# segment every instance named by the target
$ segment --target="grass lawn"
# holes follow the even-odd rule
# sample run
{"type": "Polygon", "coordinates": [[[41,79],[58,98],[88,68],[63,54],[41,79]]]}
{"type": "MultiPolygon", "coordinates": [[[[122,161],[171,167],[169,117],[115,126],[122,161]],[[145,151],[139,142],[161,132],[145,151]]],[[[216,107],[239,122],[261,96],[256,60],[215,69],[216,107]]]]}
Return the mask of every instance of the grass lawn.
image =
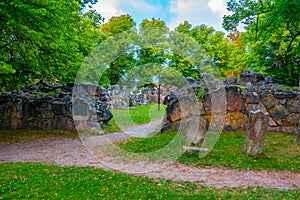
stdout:
{"type": "Polygon", "coordinates": [[[52,138],[56,139],[60,137],[64,137],[79,138],[78,134],[76,131],[64,130],[0,130],[0,141],[4,141],[9,143],[13,143],[18,142],[18,143],[31,141],[36,139],[43,138],[52,138]]]}
{"type": "Polygon", "coordinates": [[[105,171],[101,169],[95,169],[87,167],[64,167],[50,166],[41,164],[25,163],[14,163],[12,164],[0,164],[0,199],[173,199],[265,199],[298,199],[300,195],[300,189],[294,190],[281,190],[260,188],[256,187],[242,188],[215,189],[197,185],[187,182],[175,182],[150,178],[136,177],[132,175],[121,174],[105,171]]]}
{"type": "MultiPolygon", "coordinates": [[[[203,158],[199,158],[198,154],[194,153],[186,153],[177,159],[180,162],[189,165],[193,165],[224,167],[240,169],[263,170],[263,169],[272,170],[280,170],[278,171],[286,170],[296,172],[300,172],[300,147],[295,144],[296,135],[268,133],[265,140],[264,153],[263,155],[256,157],[250,157],[241,153],[244,137],[244,133],[222,133],[218,141],[212,151],[208,155],[203,158]]],[[[118,146],[125,150],[137,153],[140,152],[142,153],[155,151],[172,141],[176,133],[168,133],[166,134],[160,134],[150,138],[134,138],[118,144],[118,146]]]]}
{"type": "Polygon", "coordinates": [[[113,115],[113,117],[111,121],[110,121],[108,125],[102,125],[102,130],[106,133],[111,133],[120,131],[132,126],[133,126],[150,122],[154,120],[162,118],[164,115],[166,106],[164,105],[160,105],[160,110],[158,110],[158,105],[156,104],[150,104],[146,106],[141,105],[129,108],[130,109],[112,109],[111,111],[113,115]]]}
{"type": "MultiPolygon", "coordinates": [[[[283,190],[269,189],[257,187],[216,189],[198,185],[188,182],[176,182],[157,179],[139,177],[96,169],[89,167],[64,167],[52,166],[36,163],[0,163],[0,200],[3,199],[299,199],[300,193],[300,189],[292,190],[283,190]]],[[[224,167],[240,169],[244,170],[248,169],[255,170],[286,170],[296,172],[300,172],[300,147],[295,144],[296,135],[268,133],[265,142],[264,154],[258,157],[251,157],[241,154],[244,137],[244,133],[222,133],[217,143],[212,151],[206,157],[200,158],[196,153],[186,153],[177,159],[180,162],[189,165],[194,165],[224,167]]],[[[110,126],[103,127],[106,132],[114,132],[133,125],[146,123],[159,118],[163,116],[164,110],[158,112],[155,105],[139,106],[132,110],[113,110],[114,118],[110,126]]],[[[148,138],[133,138],[117,145],[123,149],[134,152],[151,152],[159,149],[170,143],[175,137],[176,133],[167,133],[158,135],[148,138]]],[[[79,137],[75,131],[51,131],[0,131],[0,140],[7,142],[24,142],[40,138],[79,137]]]]}

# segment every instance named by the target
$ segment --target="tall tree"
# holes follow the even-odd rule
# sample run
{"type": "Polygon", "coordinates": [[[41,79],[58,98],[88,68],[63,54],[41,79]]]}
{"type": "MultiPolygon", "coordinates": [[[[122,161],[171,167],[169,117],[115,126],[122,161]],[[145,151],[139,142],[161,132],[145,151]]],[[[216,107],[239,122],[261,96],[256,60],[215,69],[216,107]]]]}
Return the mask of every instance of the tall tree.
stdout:
{"type": "Polygon", "coordinates": [[[113,39],[112,44],[113,42],[114,47],[113,52],[108,52],[117,56],[109,64],[108,62],[109,67],[105,71],[100,82],[101,86],[102,85],[106,84],[105,77],[108,77],[109,84],[112,85],[117,84],[120,79],[126,72],[128,70],[134,66],[135,60],[133,57],[134,56],[132,52],[128,51],[129,45],[128,41],[130,41],[129,37],[134,37],[135,28],[136,24],[131,16],[127,15],[122,15],[117,17],[113,17],[106,23],[101,25],[101,28],[105,35],[107,39],[113,39]]]}
{"type": "Polygon", "coordinates": [[[97,31],[92,31],[98,28],[88,22],[87,16],[84,17],[80,14],[82,9],[81,5],[83,5],[81,1],[47,0],[42,1],[40,0],[31,1],[23,0],[13,0],[9,1],[0,1],[0,16],[1,20],[0,25],[0,64],[5,67],[0,70],[0,82],[1,90],[7,90],[15,88],[23,84],[29,84],[35,81],[35,79],[43,79],[50,80],[53,78],[58,79],[61,83],[65,82],[74,81],[76,73],[85,55],[87,55],[91,48],[84,44],[91,41],[89,37],[94,37],[97,31]]]}
{"type": "Polygon", "coordinates": [[[228,3],[228,10],[232,12],[232,14],[224,17],[223,27],[227,30],[232,30],[238,26],[241,23],[246,25],[246,32],[243,36],[246,42],[248,62],[248,67],[258,71],[267,73],[282,81],[292,85],[297,85],[297,81],[299,72],[300,56],[300,46],[299,42],[300,36],[300,15],[299,11],[300,7],[300,1],[296,0],[278,0],[274,1],[270,0],[230,0],[228,3]]]}
{"type": "Polygon", "coordinates": [[[164,64],[166,61],[166,52],[167,46],[163,46],[166,44],[166,34],[168,34],[168,28],[163,20],[152,18],[151,20],[145,19],[142,21],[139,27],[139,35],[140,41],[139,48],[137,51],[137,65],[144,73],[139,73],[140,77],[140,82],[145,82],[142,84],[149,83],[153,83],[153,77],[158,75],[159,77],[160,71],[164,68],[164,64]]]}
{"type": "MultiPolygon", "coordinates": [[[[216,69],[212,68],[211,64],[216,66],[217,69],[222,72],[226,72],[229,60],[230,52],[230,44],[228,39],[224,37],[224,33],[219,31],[215,31],[213,27],[208,27],[205,25],[201,25],[193,27],[188,22],[184,22],[178,26],[175,30],[180,33],[184,34],[194,39],[203,50],[204,51],[202,57],[204,56],[210,65],[207,67],[203,68],[202,72],[216,76],[216,69]]],[[[189,71],[193,71],[193,67],[189,66],[190,70],[185,70],[185,72],[189,71]]],[[[199,72],[198,75],[191,73],[192,77],[197,76],[199,77],[199,72]]],[[[227,73],[223,73],[224,77],[227,73]]]]}
{"type": "Polygon", "coordinates": [[[221,69],[223,74],[227,77],[234,77],[238,78],[240,74],[240,73],[245,67],[245,58],[246,50],[244,42],[241,40],[241,36],[240,32],[236,29],[234,29],[228,36],[229,42],[230,40],[229,49],[229,59],[226,67],[222,69],[221,69]]]}

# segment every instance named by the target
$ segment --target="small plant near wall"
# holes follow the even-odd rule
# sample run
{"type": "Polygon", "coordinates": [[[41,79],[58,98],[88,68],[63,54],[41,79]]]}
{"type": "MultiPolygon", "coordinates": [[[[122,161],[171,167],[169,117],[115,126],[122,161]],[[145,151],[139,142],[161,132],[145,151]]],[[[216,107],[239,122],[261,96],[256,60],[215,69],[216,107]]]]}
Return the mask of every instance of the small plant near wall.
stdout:
{"type": "Polygon", "coordinates": [[[205,93],[205,89],[203,88],[201,88],[197,90],[196,94],[197,98],[202,100],[203,98],[204,100],[205,93]]]}

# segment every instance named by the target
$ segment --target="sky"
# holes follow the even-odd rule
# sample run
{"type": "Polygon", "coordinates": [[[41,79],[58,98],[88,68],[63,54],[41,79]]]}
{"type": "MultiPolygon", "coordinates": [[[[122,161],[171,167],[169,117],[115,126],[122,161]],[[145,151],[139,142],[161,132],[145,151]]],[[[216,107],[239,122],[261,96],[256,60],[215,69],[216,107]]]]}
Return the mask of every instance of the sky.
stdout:
{"type": "Polygon", "coordinates": [[[134,21],[138,24],[144,19],[158,18],[165,21],[168,27],[172,30],[178,26],[181,22],[187,21],[194,26],[204,24],[210,27],[211,26],[217,30],[224,31],[222,27],[222,21],[223,15],[228,14],[226,7],[226,0],[100,0],[97,4],[93,6],[105,19],[106,22],[113,16],[118,16],[124,14],[128,14],[133,17],[134,21]]]}

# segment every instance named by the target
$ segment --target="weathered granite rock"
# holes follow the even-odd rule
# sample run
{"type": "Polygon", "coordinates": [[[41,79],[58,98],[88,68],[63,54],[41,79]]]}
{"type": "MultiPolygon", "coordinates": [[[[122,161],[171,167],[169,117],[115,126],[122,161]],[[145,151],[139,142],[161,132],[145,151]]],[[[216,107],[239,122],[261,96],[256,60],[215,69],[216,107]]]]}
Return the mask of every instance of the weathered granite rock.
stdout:
{"type": "Polygon", "coordinates": [[[288,99],[292,99],[298,96],[297,95],[295,92],[286,92],[278,91],[274,91],[274,97],[280,99],[286,98],[288,99]]]}
{"type": "MultiPolygon", "coordinates": [[[[204,106],[206,113],[210,113],[214,112],[218,113],[219,112],[226,112],[227,105],[226,94],[226,89],[223,87],[221,87],[217,89],[207,93],[204,96],[204,106]]],[[[233,103],[235,103],[234,101],[233,103]]]]}
{"type": "Polygon", "coordinates": [[[300,111],[298,109],[298,102],[300,101],[294,100],[288,100],[286,104],[286,106],[289,112],[292,113],[300,113],[300,111]]]}
{"type": "Polygon", "coordinates": [[[279,125],[270,117],[269,116],[268,126],[271,127],[276,127],[279,125]]]}
{"type": "Polygon", "coordinates": [[[280,84],[280,82],[273,78],[269,76],[266,76],[264,82],[267,84],[280,84]]]}
{"type": "MultiPolygon", "coordinates": [[[[296,119],[299,114],[298,106],[299,98],[299,91],[296,89],[287,88],[291,91],[282,91],[283,86],[278,84],[278,81],[269,77],[264,77],[258,74],[247,71],[243,71],[240,78],[242,81],[247,82],[246,87],[241,87],[237,85],[232,85],[236,80],[227,80],[223,82],[230,84],[224,86],[220,85],[216,88],[209,88],[208,86],[211,79],[204,76],[204,80],[197,81],[190,79],[187,82],[189,87],[196,83],[198,89],[204,89],[204,98],[199,98],[197,102],[202,102],[199,104],[204,106],[200,115],[206,120],[210,130],[220,130],[220,126],[223,126],[223,130],[236,130],[241,131],[245,130],[245,122],[250,111],[261,110],[266,113],[269,113],[269,121],[267,125],[267,130],[278,132],[286,131],[289,133],[295,133],[295,127],[299,123],[296,119]],[[211,105],[213,101],[215,105],[211,105]],[[226,116],[224,121],[224,115],[226,116]]],[[[173,93],[166,97],[164,102],[167,106],[167,116],[172,120],[183,120],[178,117],[176,118],[170,118],[170,113],[177,113],[176,116],[181,116],[180,110],[174,111],[179,108],[174,104],[182,94],[178,91],[176,95],[173,93]]],[[[166,125],[166,127],[172,127],[172,131],[179,127],[180,121],[172,122],[169,121],[166,125]]]]}
{"type": "Polygon", "coordinates": [[[235,78],[228,78],[224,80],[224,84],[227,85],[235,85],[237,83],[237,79],[235,78]]]}
{"type": "Polygon", "coordinates": [[[226,91],[227,109],[227,111],[237,111],[241,110],[242,106],[242,100],[241,89],[239,87],[235,86],[227,86],[225,87],[226,91]]]}
{"type": "Polygon", "coordinates": [[[223,130],[228,131],[240,130],[244,130],[245,129],[245,125],[247,121],[247,115],[244,114],[240,112],[228,112],[226,115],[224,126],[223,130]]]}
{"type": "Polygon", "coordinates": [[[236,82],[240,85],[246,86],[248,84],[253,85],[261,81],[264,81],[265,79],[265,77],[261,75],[261,74],[246,70],[242,70],[241,74],[240,75],[240,79],[236,82]]]}
{"type": "Polygon", "coordinates": [[[271,115],[274,119],[279,120],[290,114],[287,109],[283,106],[282,105],[278,105],[276,106],[269,111],[271,115]]]}
{"type": "Polygon", "coordinates": [[[293,126],[295,126],[295,128],[298,124],[299,118],[299,114],[298,114],[292,113],[294,114],[291,114],[285,118],[283,119],[282,120],[282,125],[286,127],[293,126]]]}
{"type": "Polygon", "coordinates": [[[178,101],[178,94],[177,94],[173,92],[172,92],[164,98],[163,104],[169,106],[170,106],[176,102],[178,101]]]}
{"type": "Polygon", "coordinates": [[[199,116],[192,116],[192,117],[188,119],[187,123],[186,138],[186,142],[185,146],[188,147],[196,147],[201,148],[205,147],[206,133],[206,121],[202,118],[199,116]]]}
{"type": "MultiPolygon", "coordinates": [[[[62,85],[56,84],[50,84],[41,82],[41,83],[22,87],[21,91],[17,91],[7,92],[0,95],[0,129],[63,129],[72,130],[75,128],[73,119],[72,118],[73,114],[72,107],[72,96],[74,84],[66,84],[62,85]]],[[[110,107],[110,99],[104,91],[92,84],[82,83],[78,85],[79,90],[75,91],[74,92],[77,97],[76,101],[81,101],[88,106],[90,116],[87,116],[87,120],[93,119],[99,124],[109,121],[112,117],[109,111],[110,107]]]]}
{"type": "Polygon", "coordinates": [[[262,100],[263,103],[265,107],[269,110],[273,108],[273,106],[274,108],[276,104],[276,100],[275,97],[271,94],[268,95],[268,96],[263,99],[262,100]]]}
{"type": "Polygon", "coordinates": [[[256,156],[263,153],[263,149],[266,132],[268,123],[268,113],[265,113],[260,110],[258,110],[253,112],[253,111],[250,112],[249,117],[247,124],[246,131],[243,148],[242,147],[242,152],[248,155],[252,156],[256,156]]]}

